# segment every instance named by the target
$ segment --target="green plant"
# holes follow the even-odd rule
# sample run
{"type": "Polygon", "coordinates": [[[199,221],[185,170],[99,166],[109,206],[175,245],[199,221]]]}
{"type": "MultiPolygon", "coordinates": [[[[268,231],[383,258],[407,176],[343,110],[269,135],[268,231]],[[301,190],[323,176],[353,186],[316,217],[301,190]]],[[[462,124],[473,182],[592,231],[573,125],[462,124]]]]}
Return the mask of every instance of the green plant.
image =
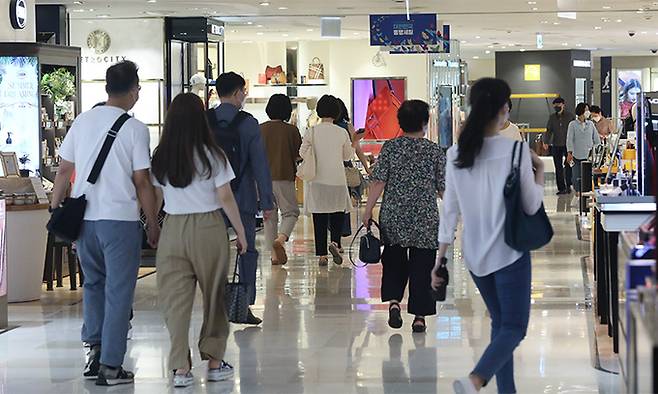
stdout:
{"type": "Polygon", "coordinates": [[[45,74],[42,76],[41,83],[42,91],[47,94],[52,98],[56,108],[56,112],[62,116],[66,109],[65,103],[69,97],[75,95],[75,79],[74,75],[64,68],[59,68],[50,73],[45,74]]]}

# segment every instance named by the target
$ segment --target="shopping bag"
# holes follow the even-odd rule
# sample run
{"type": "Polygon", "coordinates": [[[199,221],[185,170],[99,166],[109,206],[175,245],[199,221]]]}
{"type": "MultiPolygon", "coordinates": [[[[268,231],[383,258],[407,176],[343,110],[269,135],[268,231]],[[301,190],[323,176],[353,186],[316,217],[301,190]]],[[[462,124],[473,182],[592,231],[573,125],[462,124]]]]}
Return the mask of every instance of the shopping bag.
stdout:
{"type": "Polygon", "coordinates": [[[240,254],[238,253],[236,258],[235,267],[232,279],[226,284],[225,291],[225,304],[229,322],[240,324],[244,324],[248,323],[249,309],[249,301],[248,284],[240,281],[240,277],[238,273],[238,266],[240,259],[240,254]]]}

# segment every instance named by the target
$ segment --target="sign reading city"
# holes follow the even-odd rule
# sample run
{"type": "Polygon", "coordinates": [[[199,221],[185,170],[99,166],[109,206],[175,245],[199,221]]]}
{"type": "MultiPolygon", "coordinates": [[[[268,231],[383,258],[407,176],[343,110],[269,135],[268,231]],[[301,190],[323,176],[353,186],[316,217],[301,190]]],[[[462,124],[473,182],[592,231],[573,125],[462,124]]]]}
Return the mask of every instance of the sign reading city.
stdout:
{"type": "Polygon", "coordinates": [[[11,24],[14,29],[20,30],[26,28],[27,18],[27,9],[26,0],[10,0],[10,6],[9,15],[11,24]]]}

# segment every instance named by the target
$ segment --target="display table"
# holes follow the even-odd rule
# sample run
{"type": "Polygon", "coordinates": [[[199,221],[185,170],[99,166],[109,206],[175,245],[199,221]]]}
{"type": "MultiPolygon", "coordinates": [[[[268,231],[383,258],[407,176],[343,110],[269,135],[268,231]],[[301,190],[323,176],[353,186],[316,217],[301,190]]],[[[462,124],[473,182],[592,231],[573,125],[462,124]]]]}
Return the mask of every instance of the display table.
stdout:
{"type": "Polygon", "coordinates": [[[656,210],[656,205],[653,197],[636,196],[622,197],[606,197],[595,191],[593,251],[594,273],[596,285],[596,311],[600,319],[600,324],[608,324],[608,335],[613,339],[613,351],[618,354],[619,348],[619,282],[618,245],[620,232],[636,230],[653,216],[656,210]]]}
{"type": "Polygon", "coordinates": [[[658,393],[658,319],[655,302],[633,302],[630,304],[629,351],[629,357],[628,378],[626,384],[628,393],[658,393]]]}
{"type": "Polygon", "coordinates": [[[47,237],[46,223],[49,219],[48,204],[38,204],[40,205],[12,206],[7,206],[7,240],[8,302],[22,302],[38,300],[41,296],[47,237]]]}

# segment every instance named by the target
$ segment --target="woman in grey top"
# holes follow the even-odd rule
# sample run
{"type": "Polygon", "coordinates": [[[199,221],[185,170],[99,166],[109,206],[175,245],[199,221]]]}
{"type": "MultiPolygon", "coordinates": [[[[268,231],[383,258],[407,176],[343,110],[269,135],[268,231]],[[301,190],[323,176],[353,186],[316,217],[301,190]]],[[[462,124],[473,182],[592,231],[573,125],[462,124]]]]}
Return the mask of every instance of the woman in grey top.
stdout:
{"type": "Polygon", "coordinates": [[[589,118],[591,114],[589,110],[589,106],[585,103],[579,103],[576,108],[576,119],[569,123],[567,135],[567,153],[568,151],[567,161],[570,165],[573,160],[573,181],[577,192],[581,193],[581,163],[588,159],[591,149],[600,144],[601,140],[595,125],[589,118]]]}
{"type": "Polygon", "coordinates": [[[389,325],[393,328],[401,328],[402,322],[400,304],[409,281],[408,313],[416,315],[412,326],[414,333],[426,331],[425,316],[436,314],[436,304],[431,295],[431,274],[436,258],[438,246],[439,215],[437,197],[442,194],[445,187],[446,154],[444,149],[425,138],[429,117],[429,105],[421,100],[404,101],[398,112],[399,125],[405,133],[400,137],[386,142],[374,167],[369,195],[363,222],[369,226],[374,207],[379,197],[384,193],[380,214],[381,233],[385,247],[382,257],[383,272],[382,283],[382,302],[389,302],[389,325]]]}

